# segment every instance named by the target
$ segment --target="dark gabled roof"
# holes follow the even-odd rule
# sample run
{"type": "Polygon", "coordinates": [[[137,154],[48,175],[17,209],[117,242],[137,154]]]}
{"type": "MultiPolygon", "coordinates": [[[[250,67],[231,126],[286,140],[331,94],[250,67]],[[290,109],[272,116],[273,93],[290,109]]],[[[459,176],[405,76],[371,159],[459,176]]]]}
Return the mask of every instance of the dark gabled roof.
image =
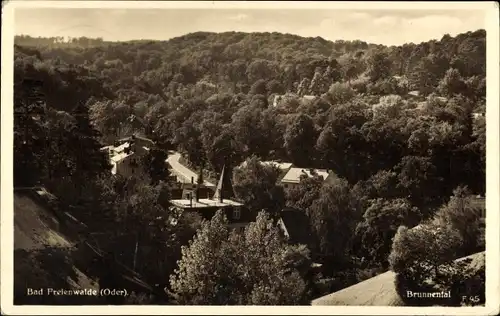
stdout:
{"type": "Polygon", "coordinates": [[[310,230],[309,219],[307,215],[304,211],[292,208],[286,208],[281,211],[280,217],[288,233],[289,237],[289,242],[296,244],[309,244],[310,238],[310,230]]]}

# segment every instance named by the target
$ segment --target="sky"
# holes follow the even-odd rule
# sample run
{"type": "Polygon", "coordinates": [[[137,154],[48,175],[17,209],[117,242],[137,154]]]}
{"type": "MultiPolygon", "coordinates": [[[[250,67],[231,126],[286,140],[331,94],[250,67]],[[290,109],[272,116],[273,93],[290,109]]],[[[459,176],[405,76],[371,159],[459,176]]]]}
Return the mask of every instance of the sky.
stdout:
{"type": "Polygon", "coordinates": [[[80,8],[16,8],[14,18],[14,31],[17,36],[21,34],[46,37],[54,36],[75,37],[83,36],[90,37],[101,37],[106,40],[121,41],[142,39],[165,40],[193,32],[201,31],[216,32],[232,31],[253,32],[275,32],[296,34],[301,36],[314,37],[319,36],[329,40],[360,40],[371,43],[390,45],[398,45],[409,42],[419,43],[433,39],[441,39],[444,34],[453,35],[486,27],[484,10],[378,10],[318,9],[191,9],[124,9],[80,8]]]}

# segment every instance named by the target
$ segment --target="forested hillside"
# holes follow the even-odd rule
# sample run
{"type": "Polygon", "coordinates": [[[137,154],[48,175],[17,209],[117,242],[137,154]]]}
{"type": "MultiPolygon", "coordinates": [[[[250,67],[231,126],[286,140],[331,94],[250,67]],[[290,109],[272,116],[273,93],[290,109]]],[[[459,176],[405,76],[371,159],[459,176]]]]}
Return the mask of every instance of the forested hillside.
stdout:
{"type": "MultiPolygon", "coordinates": [[[[142,232],[148,241],[168,240],[173,243],[161,247],[160,253],[174,253],[167,263],[145,262],[143,269],[153,281],[161,278],[166,284],[181,254],[181,244],[193,236],[195,224],[189,223],[152,231],[148,224],[159,210],[158,197],[165,188],[161,186],[138,188],[132,201],[125,193],[122,179],[108,179],[110,167],[100,147],[132,133],[144,134],[158,142],[162,148],[180,150],[189,165],[207,168],[209,177],[220,171],[225,163],[235,166],[246,160],[249,165],[234,176],[235,190],[246,203],[275,215],[284,205],[303,210],[311,220],[312,236],[309,246],[312,260],[320,261],[330,268],[324,276],[333,282],[326,291],[344,287],[358,280],[371,269],[386,269],[394,235],[402,242],[405,232],[399,226],[413,227],[421,222],[435,218],[437,210],[469,207],[469,194],[485,194],[485,117],[474,113],[484,113],[486,97],[486,34],[484,29],[421,43],[387,47],[358,41],[334,41],[275,33],[194,33],[164,41],[107,42],[100,39],[78,39],[15,37],[15,181],[18,187],[42,183],[68,204],[79,204],[84,215],[102,223],[117,223],[142,232]],[[271,159],[289,162],[303,168],[320,168],[332,171],[341,179],[334,183],[324,183],[313,177],[305,180],[294,190],[285,190],[278,185],[276,174],[254,162],[271,159]],[[132,218],[124,216],[126,208],[134,214],[132,218]]],[[[297,304],[311,297],[293,292],[296,301],[256,298],[245,292],[240,302],[297,304]]],[[[462,254],[480,250],[485,245],[471,242],[454,245],[456,252],[462,254]]],[[[180,296],[187,286],[179,275],[171,282],[180,296]]],[[[481,230],[477,228],[470,236],[463,232],[461,237],[475,239],[481,230]]],[[[219,217],[213,225],[218,228],[223,220],[219,217]]],[[[199,302],[211,302],[205,296],[199,302]]]]}
{"type": "MultiPolygon", "coordinates": [[[[479,30],[454,37],[444,36],[441,40],[393,47],[370,45],[364,42],[331,42],[318,38],[304,38],[293,35],[273,33],[194,33],[162,42],[107,43],[100,40],[78,39],[62,44],[60,38],[39,39],[22,36],[17,38],[16,63],[35,64],[64,82],[64,93],[54,93],[52,107],[72,113],[72,101],[86,102],[94,122],[107,141],[135,130],[161,138],[181,148],[195,165],[206,159],[209,167],[218,168],[213,152],[233,146],[230,151],[238,155],[236,161],[255,154],[263,158],[279,158],[308,166],[319,165],[336,170],[352,181],[365,179],[379,170],[393,167],[405,156],[424,153],[404,148],[409,139],[415,139],[419,124],[427,132],[423,118],[399,113],[392,119],[374,119],[366,109],[380,103],[399,104],[401,109],[414,106],[413,100],[405,100],[407,91],[417,90],[422,97],[430,94],[448,97],[448,101],[432,99],[428,112],[437,123],[453,126],[456,120],[469,120],[468,113],[475,109],[484,111],[485,81],[485,31],[479,30]],[[290,97],[280,109],[270,109],[274,94],[321,95],[311,105],[301,106],[297,97],[290,97]],[[302,137],[317,153],[300,163],[297,157],[308,148],[294,148],[295,137],[302,137]],[[372,129],[379,134],[377,138],[390,137],[401,145],[383,143],[389,154],[376,143],[372,129]],[[338,129],[349,135],[343,145],[328,137],[338,129]],[[294,135],[294,129],[302,124],[310,126],[310,135],[294,135]],[[462,117],[450,117],[441,112],[455,107],[460,108],[462,117]],[[336,120],[342,121],[339,111],[359,119],[346,121],[342,129],[336,120]],[[399,134],[387,135],[377,121],[399,134]],[[349,148],[364,148],[354,153],[359,158],[350,159],[349,148]],[[348,162],[356,165],[356,175],[350,175],[353,166],[346,166],[348,162]],[[409,129],[406,123],[409,119],[416,125],[409,129]],[[39,53],[29,50],[23,47],[36,48],[39,53]],[[230,145],[223,143],[231,139],[230,145]]],[[[462,146],[474,142],[470,139],[461,138],[462,146]]],[[[46,90],[53,90],[46,82],[46,90]]],[[[480,172],[478,165],[473,172],[480,172]]]]}

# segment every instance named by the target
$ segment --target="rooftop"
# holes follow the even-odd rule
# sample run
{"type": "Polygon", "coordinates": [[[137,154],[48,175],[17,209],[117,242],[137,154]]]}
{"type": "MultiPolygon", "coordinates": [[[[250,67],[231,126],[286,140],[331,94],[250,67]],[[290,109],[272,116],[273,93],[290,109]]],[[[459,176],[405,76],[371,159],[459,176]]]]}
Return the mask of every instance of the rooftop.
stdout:
{"type": "Polygon", "coordinates": [[[221,202],[216,199],[199,199],[197,202],[195,198],[191,199],[178,199],[170,201],[173,205],[184,209],[191,208],[215,208],[213,207],[221,208],[233,206],[243,206],[243,204],[232,200],[225,199],[221,202]]]}
{"type": "Polygon", "coordinates": [[[311,95],[305,95],[301,98],[304,100],[314,100],[316,97],[317,96],[311,95]]]}
{"type": "MultiPolygon", "coordinates": [[[[231,169],[226,169],[226,165],[222,169],[218,183],[214,194],[212,198],[200,199],[202,198],[197,199],[193,197],[188,199],[182,199],[170,200],[173,205],[184,209],[189,208],[222,208],[232,206],[242,206],[243,204],[232,200],[234,193],[231,181],[231,169]]],[[[196,195],[200,193],[199,188],[194,190],[193,195],[196,195]]]]}
{"type": "Polygon", "coordinates": [[[116,163],[123,160],[124,159],[132,155],[134,153],[127,153],[123,152],[118,154],[117,154],[111,157],[111,161],[115,163],[116,163]]]}
{"type": "Polygon", "coordinates": [[[103,147],[99,149],[102,151],[106,151],[113,150],[114,148],[114,146],[110,145],[106,146],[103,147]]]}
{"type": "Polygon", "coordinates": [[[300,180],[301,176],[313,177],[314,172],[325,180],[329,175],[328,171],[323,169],[318,169],[296,168],[290,168],[290,169],[286,174],[281,181],[287,183],[299,183],[301,179],[300,180]]]}
{"type": "Polygon", "coordinates": [[[428,103],[424,101],[425,102],[420,102],[416,105],[416,109],[418,110],[422,110],[426,108],[428,104],[428,103]]]}
{"type": "Polygon", "coordinates": [[[440,96],[436,96],[438,97],[434,97],[441,102],[445,102],[449,100],[445,97],[440,96]]]}
{"type": "Polygon", "coordinates": [[[396,291],[394,284],[396,273],[389,271],[339,291],[319,298],[312,301],[312,305],[321,306],[329,305],[372,306],[403,306],[403,303],[396,291]]]}
{"type": "Polygon", "coordinates": [[[126,148],[130,147],[130,143],[128,142],[126,142],[118,146],[113,148],[113,149],[116,153],[120,153],[124,151],[126,148]]]}

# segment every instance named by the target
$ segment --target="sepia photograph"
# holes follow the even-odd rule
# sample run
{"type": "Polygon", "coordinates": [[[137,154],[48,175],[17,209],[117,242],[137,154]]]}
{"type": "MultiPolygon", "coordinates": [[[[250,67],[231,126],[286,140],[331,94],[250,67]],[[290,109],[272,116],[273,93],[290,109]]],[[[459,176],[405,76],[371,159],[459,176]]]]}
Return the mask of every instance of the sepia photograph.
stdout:
{"type": "Polygon", "coordinates": [[[73,314],[113,307],[129,314],[145,306],[156,306],[154,313],[188,313],[188,306],[245,306],[224,313],[268,313],[267,307],[289,307],[286,312],[320,314],[353,313],[348,307],[365,307],[364,312],[403,314],[424,307],[440,308],[439,314],[493,315],[499,312],[498,209],[498,83],[498,2],[468,3],[336,2],[134,1],[12,1],[2,4],[2,313],[42,313],[57,314],[58,306],[73,314]]]}

